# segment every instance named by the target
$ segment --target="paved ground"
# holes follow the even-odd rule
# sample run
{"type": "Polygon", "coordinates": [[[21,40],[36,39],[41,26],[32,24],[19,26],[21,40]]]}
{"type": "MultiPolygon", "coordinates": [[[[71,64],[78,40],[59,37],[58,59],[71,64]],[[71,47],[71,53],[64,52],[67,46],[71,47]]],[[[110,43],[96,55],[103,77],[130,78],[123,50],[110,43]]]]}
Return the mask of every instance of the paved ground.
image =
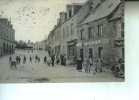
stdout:
{"type": "MultiPolygon", "coordinates": [[[[83,68],[83,72],[79,72],[77,71],[75,66],[67,66],[55,65],[54,67],[43,64],[43,58],[46,54],[47,58],[48,56],[47,52],[43,51],[34,51],[33,53],[31,52],[28,53],[28,51],[16,51],[16,53],[12,56],[13,60],[17,55],[21,57],[21,64],[19,65],[17,65],[17,69],[16,70],[10,69],[9,58],[8,56],[1,57],[0,60],[0,83],[29,83],[31,82],[36,83],[40,82],[44,83],[49,82],[49,83],[66,82],[121,82],[125,80],[121,78],[115,78],[110,70],[105,68],[104,69],[105,72],[100,73],[96,73],[94,76],[94,72],[92,68],[91,73],[85,73],[83,68]],[[35,63],[35,56],[37,55],[41,58],[41,62],[39,63],[35,63]],[[27,57],[27,60],[26,65],[25,63],[24,65],[22,60],[24,55],[27,57]],[[29,58],[30,54],[33,58],[33,62],[31,63],[29,62],[29,58]]],[[[49,57],[48,59],[50,59],[49,57]]]]}

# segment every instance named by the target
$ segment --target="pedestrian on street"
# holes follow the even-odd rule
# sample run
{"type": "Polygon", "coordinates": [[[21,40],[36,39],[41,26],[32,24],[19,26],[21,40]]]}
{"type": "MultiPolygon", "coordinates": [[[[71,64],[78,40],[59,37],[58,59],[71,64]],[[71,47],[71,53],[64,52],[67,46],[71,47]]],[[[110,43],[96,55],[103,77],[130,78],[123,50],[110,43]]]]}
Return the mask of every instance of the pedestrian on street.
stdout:
{"type": "Polygon", "coordinates": [[[35,59],[35,63],[37,63],[38,57],[36,54],[35,59]]]}
{"type": "Polygon", "coordinates": [[[63,65],[66,66],[66,58],[64,53],[63,60],[63,65]]]}
{"type": "Polygon", "coordinates": [[[80,72],[82,72],[82,67],[83,59],[80,58],[82,57],[78,57],[77,62],[77,70],[80,72]]]}
{"type": "Polygon", "coordinates": [[[51,58],[52,64],[52,66],[54,66],[55,56],[54,54],[51,58]]]}
{"type": "Polygon", "coordinates": [[[60,55],[61,65],[63,65],[63,55],[62,54],[60,55]]]}
{"type": "Polygon", "coordinates": [[[27,63],[26,62],[26,57],[24,56],[23,60],[23,64],[27,63]]]}
{"type": "Polygon", "coordinates": [[[32,62],[32,57],[30,55],[30,59],[29,57],[31,64],[32,62]]]}
{"type": "Polygon", "coordinates": [[[9,63],[11,63],[12,59],[11,54],[9,57],[9,63]]]}
{"type": "Polygon", "coordinates": [[[91,69],[89,58],[88,58],[85,65],[85,73],[90,73],[90,69],[91,69]]]}
{"type": "Polygon", "coordinates": [[[45,65],[47,61],[47,57],[45,55],[44,59],[44,63],[45,65]]]}
{"type": "Polygon", "coordinates": [[[16,61],[18,65],[19,60],[18,62],[18,56],[16,56],[16,61]]]}
{"type": "Polygon", "coordinates": [[[18,57],[19,63],[20,65],[21,60],[20,56],[18,57]]]}

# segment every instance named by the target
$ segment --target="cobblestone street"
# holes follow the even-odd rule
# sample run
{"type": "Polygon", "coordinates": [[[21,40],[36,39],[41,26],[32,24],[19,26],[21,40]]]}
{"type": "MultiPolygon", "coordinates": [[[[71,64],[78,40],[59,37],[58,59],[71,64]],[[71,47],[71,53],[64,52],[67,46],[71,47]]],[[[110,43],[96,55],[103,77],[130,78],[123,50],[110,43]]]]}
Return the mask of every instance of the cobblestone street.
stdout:
{"type": "Polygon", "coordinates": [[[0,82],[3,83],[27,83],[34,82],[32,83],[44,82],[65,82],[110,82],[108,81],[115,82],[120,82],[125,80],[121,78],[115,78],[110,70],[111,69],[108,69],[104,68],[104,72],[100,73],[97,73],[94,75],[93,67],[91,70],[91,73],[85,73],[84,68],[83,68],[82,72],[79,72],[77,71],[75,66],[67,66],[55,65],[54,67],[50,65],[49,67],[48,65],[43,63],[43,57],[46,55],[49,61],[50,59],[48,56],[47,52],[43,51],[34,51],[33,53],[31,52],[28,53],[28,51],[16,51],[16,52],[12,57],[14,60],[16,56],[20,56],[21,58],[21,63],[17,65],[17,69],[10,69],[9,56],[5,56],[0,58],[0,82]],[[35,63],[35,57],[37,54],[39,58],[40,56],[41,62],[39,63],[35,63]],[[24,65],[23,62],[23,56],[25,55],[27,59],[27,61],[24,65]],[[32,57],[32,63],[30,62],[29,61],[30,54],[32,57]]]}

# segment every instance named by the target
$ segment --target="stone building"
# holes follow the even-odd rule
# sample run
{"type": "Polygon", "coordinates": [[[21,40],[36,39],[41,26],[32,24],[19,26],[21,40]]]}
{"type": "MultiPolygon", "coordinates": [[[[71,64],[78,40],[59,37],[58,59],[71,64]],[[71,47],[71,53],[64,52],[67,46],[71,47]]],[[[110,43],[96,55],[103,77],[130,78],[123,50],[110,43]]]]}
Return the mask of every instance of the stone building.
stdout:
{"type": "Polygon", "coordinates": [[[37,40],[37,42],[33,44],[33,49],[38,50],[45,50],[46,46],[45,45],[45,41],[42,41],[38,42],[37,40]]]}
{"type": "Polygon", "coordinates": [[[92,57],[93,61],[96,59],[101,58],[103,59],[103,63],[106,64],[110,63],[114,63],[120,58],[124,58],[124,29],[123,10],[123,2],[122,2],[119,0],[96,0],[100,2],[94,3],[94,8],[86,18],[77,26],[78,28],[78,42],[76,46],[77,46],[78,56],[81,56],[84,60],[85,62],[88,57],[92,57]]]}
{"type": "Polygon", "coordinates": [[[67,59],[71,59],[75,56],[77,56],[77,50],[76,52],[77,48],[76,47],[78,35],[77,37],[77,27],[76,27],[78,24],[80,22],[85,18],[92,9],[92,0],[87,0],[86,2],[82,4],[80,3],[74,3],[70,5],[67,5],[66,8],[66,12],[61,12],[60,15],[60,19],[57,21],[59,22],[50,33],[48,36],[48,39],[51,50],[54,54],[65,54],[67,59]],[[59,32],[60,39],[58,38],[58,42],[55,38],[58,36],[55,35],[59,32]],[[55,48],[57,47],[58,49],[55,48]],[[59,29],[60,31],[58,31],[59,29]],[[58,32],[56,32],[57,30],[58,32]],[[59,51],[60,49],[60,53],[59,51]],[[57,52],[58,50],[58,53],[57,52]]]}
{"type": "Polygon", "coordinates": [[[14,30],[12,25],[10,21],[8,19],[4,18],[0,18],[0,56],[9,55],[14,53],[15,51],[15,30],[14,30]]]}

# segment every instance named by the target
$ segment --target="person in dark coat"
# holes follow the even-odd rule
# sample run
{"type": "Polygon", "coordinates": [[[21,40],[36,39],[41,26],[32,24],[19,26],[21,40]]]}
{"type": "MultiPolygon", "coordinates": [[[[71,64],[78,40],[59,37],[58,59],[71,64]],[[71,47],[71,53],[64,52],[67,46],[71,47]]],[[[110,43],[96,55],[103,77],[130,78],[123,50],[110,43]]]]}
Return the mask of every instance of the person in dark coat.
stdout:
{"type": "Polygon", "coordinates": [[[55,56],[54,54],[51,58],[52,64],[52,66],[54,66],[55,56]]]}
{"type": "Polygon", "coordinates": [[[61,65],[63,65],[63,55],[62,54],[60,55],[61,65]]]}
{"type": "Polygon", "coordinates": [[[32,57],[30,55],[30,59],[29,57],[31,64],[32,62],[32,57]]]}
{"type": "Polygon", "coordinates": [[[26,62],[26,57],[24,56],[23,60],[23,64],[27,63],[26,62]]]}
{"type": "Polygon", "coordinates": [[[77,70],[80,72],[82,72],[82,65],[83,61],[80,56],[79,58],[78,56],[77,63],[77,70]]]}
{"type": "Polygon", "coordinates": [[[19,59],[19,65],[21,61],[20,55],[18,59],[19,59]]]}
{"type": "Polygon", "coordinates": [[[47,57],[45,55],[44,59],[44,63],[45,65],[47,61],[47,57]]]}

